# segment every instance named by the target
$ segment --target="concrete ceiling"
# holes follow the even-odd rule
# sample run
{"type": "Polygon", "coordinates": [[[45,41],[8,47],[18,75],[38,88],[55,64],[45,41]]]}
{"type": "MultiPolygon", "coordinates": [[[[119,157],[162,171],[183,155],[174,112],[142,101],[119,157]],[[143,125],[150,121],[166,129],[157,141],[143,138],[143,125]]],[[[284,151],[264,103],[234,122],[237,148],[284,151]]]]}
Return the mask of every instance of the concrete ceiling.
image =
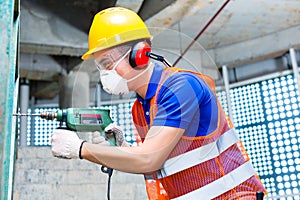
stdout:
{"type": "MultiPolygon", "coordinates": [[[[287,52],[290,47],[300,49],[300,0],[233,0],[229,1],[221,0],[118,0],[114,1],[108,0],[87,0],[83,1],[77,0],[47,0],[21,0],[21,23],[20,46],[21,58],[20,67],[22,76],[35,81],[42,81],[46,76],[48,81],[52,78],[42,72],[53,73],[53,81],[57,80],[57,73],[66,73],[83,64],[79,58],[87,49],[88,30],[94,16],[98,11],[111,6],[120,6],[132,9],[144,19],[154,37],[154,48],[172,50],[176,51],[171,59],[173,63],[206,25],[208,26],[191,50],[196,48],[206,51],[212,58],[217,69],[223,65],[235,67],[279,56],[287,52]],[[208,23],[225,2],[228,3],[212,23],[208,23]]],[[[88,69],[89,73],[94,73],[93,69],[88,69]]]]}

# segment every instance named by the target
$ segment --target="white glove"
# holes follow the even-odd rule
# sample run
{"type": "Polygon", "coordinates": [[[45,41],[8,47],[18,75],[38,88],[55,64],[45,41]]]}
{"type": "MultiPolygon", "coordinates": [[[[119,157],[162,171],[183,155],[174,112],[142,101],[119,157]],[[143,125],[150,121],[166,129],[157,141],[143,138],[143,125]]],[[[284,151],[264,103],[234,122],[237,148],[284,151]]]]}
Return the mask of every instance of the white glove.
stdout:
{"type": "Polygon", "coordinates": [[[79,153],[81,146],[84,141],[79,138],[75,132],[69,130],[63,129],[55,129],[52,134],[51,147],[52,153],[55,157],[71,159],[74,158],[79,158],[79,153]]]}
{"type": "Polygon", "coordinates": [[[96,131],[92,133],[92,143],[95,144],[100,144],[106,146],[110,146],[110,143],[104,138],[106,137],[101,136],[100,132],[96,131]]]}
{"type": "Polygon", "coordinates": [[[124,133],[123,129],[119,126],[116,125],[112,123],[108,125],[104,130],[106,134],[114,134],[116,139],[116,145],[119,146],[130,146],[124,139],[124,133]]]}

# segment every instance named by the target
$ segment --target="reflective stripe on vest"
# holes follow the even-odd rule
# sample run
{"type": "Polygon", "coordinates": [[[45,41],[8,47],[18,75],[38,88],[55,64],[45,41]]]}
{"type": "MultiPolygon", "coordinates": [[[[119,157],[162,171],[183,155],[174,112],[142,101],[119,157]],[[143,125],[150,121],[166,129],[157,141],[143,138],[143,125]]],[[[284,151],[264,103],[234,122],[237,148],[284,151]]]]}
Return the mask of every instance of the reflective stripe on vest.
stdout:
{"type": "Polygon", "coordinates": [[[214,158],[218,156],[227,149],[234,144],[239,141],[239,139],[236,133],[235,129],[230,129],[230,130],[221,135],[216,141],[195,149],[167,160],[164,164],[162,168],[157,172],[156,171],[157,178],[163,178],[171,175],[194,166],[214,158]]]}
{"type": "Polygon", "coordinates": [[[191,192],[188,193],[176,198],[172,198],[175,200],[184,200],[188,199],[191,200],[208,199],[212,199],[232,189],[245,181],[251,177],[256,174],[256,173],[251,164],[249,160],[234,170],[222,177],[212,182],[211,183],[191,192]]]}

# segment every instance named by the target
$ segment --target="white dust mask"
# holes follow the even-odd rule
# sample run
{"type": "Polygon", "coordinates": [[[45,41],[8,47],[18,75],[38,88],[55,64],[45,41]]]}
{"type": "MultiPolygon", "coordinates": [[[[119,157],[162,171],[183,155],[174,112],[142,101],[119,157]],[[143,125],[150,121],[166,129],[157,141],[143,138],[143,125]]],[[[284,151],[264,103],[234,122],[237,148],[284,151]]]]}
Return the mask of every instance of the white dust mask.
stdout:
{"type": "Polygon", "coordinates": [[[123,78],[113,69],[111,70],[101,70],[100,73],[100,77],[102,84],[103,88],[107,93],[112,94],[118,95],[127,94],[129,93],[128,85],[127,84],[127,80],[123,78]]]}
{"type": "Polygon", "coordinates": [[[118,95],[127,94],[129,93],[129,89],[127,84],[127,80],[122,77],[117,73],[115,69],[124,58],[130,53],[131,49],[128,50],[115,64],[114,62],[113,68],[110,70],[100,70],[100,78],[103,88],[107,93],[112,94],[118,95]]]}

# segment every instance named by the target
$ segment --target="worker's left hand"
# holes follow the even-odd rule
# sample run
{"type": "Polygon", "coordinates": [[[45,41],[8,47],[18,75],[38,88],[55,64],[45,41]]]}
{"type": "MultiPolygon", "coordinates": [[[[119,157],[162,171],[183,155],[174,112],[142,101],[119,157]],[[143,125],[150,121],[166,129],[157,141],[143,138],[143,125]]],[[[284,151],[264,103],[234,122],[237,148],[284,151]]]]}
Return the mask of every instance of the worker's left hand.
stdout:
{"type": "Polygon", "coordinates": [[[124,136],[124,132],[122,128],[113,123],[110,124],[104,129],[105,133],[109,135],[110,134],[114,134],[116,141],[117,146],[131,146],[125,141],[124,136]]]}
{"type": "Polygon", "coordinates": [[[92,133],[92,143],[95,144],[100,144],[106,146],[110,146],[110,143],[104,138],[106,137],[101,136],[101,133],[97,131],[96,131],[92,133]]]}
{"type": "Polygon", "coordinates": [[[55,129],[53,132],[52,136],[51,145],[52,154],[56,157],[70,159],[79,158],[79,153],[81,145],[83,141],[77,136],[76,132],[64,129],[55,129]]]}

